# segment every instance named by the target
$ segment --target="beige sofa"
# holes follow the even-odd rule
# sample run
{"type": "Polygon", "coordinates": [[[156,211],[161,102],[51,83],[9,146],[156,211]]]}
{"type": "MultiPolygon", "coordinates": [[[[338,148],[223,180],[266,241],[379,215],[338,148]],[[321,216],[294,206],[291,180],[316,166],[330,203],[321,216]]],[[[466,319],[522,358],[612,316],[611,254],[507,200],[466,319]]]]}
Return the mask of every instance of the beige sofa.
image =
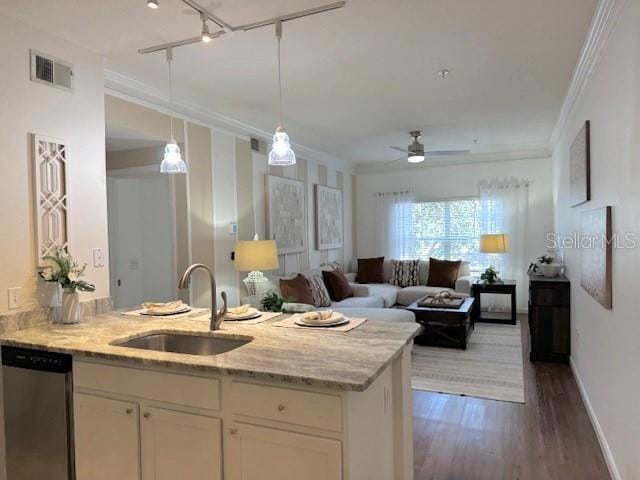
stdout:
{"type": "MultiPolygon", "coordinates": [[[[417,300],[430,294],[436,294],[443,291],[448,291],[470,296],[471,285],[474,279],[471,275],[469,262],[462,261],[454,289],[430,286],[427,285],[429,274],[429,261],[420,260],[419,265],[419,286],[401,287],[389,284],[392,273],[392,261],[385,258],[383,266],[383,278],[385,283],[374,284],[370,283],[366,284],[351,283],[354,288],[354,294],[358,289],[358,295],[364,297],[381,297],[384,308],[389,308],[397,305],[406,307],[417,300]]],[[[354,272],[346,275],[350,282],[355,282],[357,274],[357,261],[355,261],[353,267],[354,272]]]]}

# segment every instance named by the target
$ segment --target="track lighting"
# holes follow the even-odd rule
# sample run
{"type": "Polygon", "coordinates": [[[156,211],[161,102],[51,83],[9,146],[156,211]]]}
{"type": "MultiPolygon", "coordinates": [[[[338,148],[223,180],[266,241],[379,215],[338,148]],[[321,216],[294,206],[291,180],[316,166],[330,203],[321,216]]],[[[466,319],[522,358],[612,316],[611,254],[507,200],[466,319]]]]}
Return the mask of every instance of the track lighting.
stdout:
{"type": "Polygon", "coordinates": [[[154,9],[158,9],[159,7],[159,5],[158,0],[147,0],[147,2],[146,3],[149,8],[154,9]]]}
{"type": "Polygon", "coordinates": [[[202,25],[201,38],[204,43],[210,43],[212,39],[210,31],[207,22],[206,17],[202,16],[202,25]]]}

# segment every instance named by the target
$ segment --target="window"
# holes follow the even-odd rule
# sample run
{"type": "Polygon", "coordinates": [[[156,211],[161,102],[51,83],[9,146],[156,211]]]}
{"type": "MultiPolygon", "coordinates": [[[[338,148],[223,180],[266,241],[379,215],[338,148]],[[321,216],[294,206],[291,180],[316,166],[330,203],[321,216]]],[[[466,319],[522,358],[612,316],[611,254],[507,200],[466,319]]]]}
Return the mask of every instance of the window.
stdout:
{"type": "Polygon", "coordinates": [[[481,232],[494,231],[502,231],[500,208],[498,204],[486,205],[483,213],[481,209],[481,203],[479,197],[466,199],[416,203],[413,206],[412,227],[415,244],[415,256],[421,259],[427,259],[431,257],[450,260],[460,260],[469,261],[472,271],[480,271],[492,265],[500,270],[502,266],[502,258],[498,256],[483,254],[479,252],[479,240],[481,232]]]}

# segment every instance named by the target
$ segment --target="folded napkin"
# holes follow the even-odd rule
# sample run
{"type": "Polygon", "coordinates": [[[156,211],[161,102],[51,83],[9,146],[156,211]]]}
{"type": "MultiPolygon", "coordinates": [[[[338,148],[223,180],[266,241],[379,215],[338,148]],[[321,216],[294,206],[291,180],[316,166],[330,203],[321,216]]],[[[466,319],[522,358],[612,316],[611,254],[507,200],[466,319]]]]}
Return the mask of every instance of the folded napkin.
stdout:
{"type": "Polygon", "coordinates": [[[168,313],[176,311],[181,309],[186,306],[181,299],[176,301],[168,302],[164,303],[150,302],[145,302],[142,304],[145,309],[152,312],[157,313],[168,313]]]}
{"type": "Polygon", "coordinates": [[[311,323],[318,323],[329,322],[334,313],[332,310],[327,310],[325,311],[318,311],[308,312],[301,314],[301,319],[306,322],[311,323]]]}
{"type": "Polygon", "coordinates": [[[238,316],[246,314],[249,310],[251,306],[249,304],[245,304],[238,307],[229,307],[227,310],[228,313],[235,316],[238,316]]]}

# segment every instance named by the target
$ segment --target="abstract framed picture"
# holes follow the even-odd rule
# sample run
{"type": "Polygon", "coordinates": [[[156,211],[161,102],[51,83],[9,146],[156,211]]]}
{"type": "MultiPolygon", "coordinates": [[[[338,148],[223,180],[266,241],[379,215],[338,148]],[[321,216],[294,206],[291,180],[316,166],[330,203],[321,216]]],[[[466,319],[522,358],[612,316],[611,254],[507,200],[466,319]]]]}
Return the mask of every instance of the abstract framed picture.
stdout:
{"type": "Polygon", "coordinates": [[[612,309],[612,206],[608,206],[597,209],[582,212],[581,250],[582,259],[581,286],[606,309],[612,309]]]}
{"type": "Polygon", "coordinates": [[[590,121],[586,121],[574,140],[570,148],[570,206],[574,207],[584,203],[591,199],[590,179],[590,121]]]}
{"type": "Polygon", "coordinates": [[[275,240],[279,254],[299,253],[305,250],[306,240],[305,197],[304,183],[300,181],[266,174],[267,218],[267,234],[269,239],[275,240]]]}
{"type": "Polygon", "coordinates": [[[337,189],[315,184],[315,201],[316,245],[318,250],[340,249],[343,245],[343,206],[342,191],[337,189]]]}

